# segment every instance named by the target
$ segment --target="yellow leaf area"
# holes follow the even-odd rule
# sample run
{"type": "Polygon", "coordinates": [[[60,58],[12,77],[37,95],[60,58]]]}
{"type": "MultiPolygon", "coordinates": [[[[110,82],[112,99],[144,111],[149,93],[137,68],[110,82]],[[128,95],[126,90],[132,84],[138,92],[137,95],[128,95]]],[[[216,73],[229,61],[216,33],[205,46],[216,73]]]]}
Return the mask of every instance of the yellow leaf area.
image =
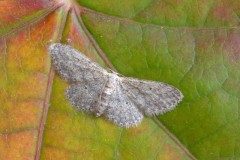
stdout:
{"type": "MultiPolygon", "coordinates": [[[[65,159],[69,160],[76,159],[125,159],[151,159],[172,160],[181,159],[185,160],[189,158],[184,151],[184,149],[179,146],[151,119],[145,118],[142,124],[136,128],[122,129],[107,121],[101,117],[97,118],[88,114],[74,110],[67,100],[64,95],[65,90],[68,84],[62,81],[58,75],[55,75],[52,90],[49,110],[45,127],[42,145],[41,160],[58,159],[65,159]]],[[[63,37],[62,41],[72,46],[85,53],[90,58],[104,66],[103,62],[98,55],[93,42],[89,40],[88,34],[84,27],[81,23],[81,19],[71,12],[67,18],[63,33],[63,37]]]]}
{"type": "Polygon", "coordinates": [[[33,27],[27,29],[8,39],[3,38],[0,42],[0,159],[7,160],[23,160],[34,159],[36,150],[38,134],[38,130],[41,120],[46,92],[50,63],[50,59],[46,52],[46,45],[53,36],[53,31],[57,24],[54,13],[52,16],[47,18],[33,27]]]}

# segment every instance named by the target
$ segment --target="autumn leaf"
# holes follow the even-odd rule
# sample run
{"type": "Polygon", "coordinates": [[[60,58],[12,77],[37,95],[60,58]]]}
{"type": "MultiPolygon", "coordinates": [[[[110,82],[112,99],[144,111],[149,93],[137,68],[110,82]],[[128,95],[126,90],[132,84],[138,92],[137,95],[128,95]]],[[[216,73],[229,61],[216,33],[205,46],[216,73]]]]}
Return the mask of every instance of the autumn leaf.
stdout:
{"type": "Polygon", "coordinates": [[[8,1],[0,1],[0,159],[14,160],[39,159],[43,160],[58,159],[140,159],[180,160],[193,159],[205,160],[230,159],[240,159],[240,134],[239,111],[240,85],[240,46],[240,32],[238,27],[240,11],[240,4],[237,0],[225,1],[174,1],[146,0],[139,1],[133,0],[111,1],[103,0],[95,1],[77,0],[52,1],[46,0],[10,0],[8,1]],[[103,67],[113,69],[125,76],[158,81],[167,83],[179,88],[184,95],[184,99],[176,109],[163,115],[153,118],[145,118],[141,125],[135,128],[125,129],[120,128],[100,117],[97,118],[88,114],[74,110],[64,96],[65,89],[68,85],[54,71],[47,48],[52,42],[60,42],[73,46],[103,67]]]}

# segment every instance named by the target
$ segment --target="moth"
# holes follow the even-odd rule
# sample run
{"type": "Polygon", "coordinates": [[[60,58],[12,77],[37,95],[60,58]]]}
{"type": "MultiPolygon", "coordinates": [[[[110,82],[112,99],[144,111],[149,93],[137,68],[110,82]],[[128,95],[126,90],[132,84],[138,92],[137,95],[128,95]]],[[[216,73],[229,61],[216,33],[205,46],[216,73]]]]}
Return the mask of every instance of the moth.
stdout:
{"type": "Polygon", "coordinates": [[[55,69],[62,79],[66,81],[70,84],[67,88],[65,94],[70,103],[78,110],[91,113],[98,117],[99,116],[103,116],[108,120],[121,127],[131,127],[139,125],[145,115],[151,117],[155,115],[159,115],[174,109],[183,98],[183,94],[177,89],[170,85],[164,83],[127,77],[119,76],[119,74],[114,72],[111,73],[104,69],[96,63],[92,61],[86,56],[70,46],[58,43],[50,45],[48,50],[50,54],[55,69]]]}

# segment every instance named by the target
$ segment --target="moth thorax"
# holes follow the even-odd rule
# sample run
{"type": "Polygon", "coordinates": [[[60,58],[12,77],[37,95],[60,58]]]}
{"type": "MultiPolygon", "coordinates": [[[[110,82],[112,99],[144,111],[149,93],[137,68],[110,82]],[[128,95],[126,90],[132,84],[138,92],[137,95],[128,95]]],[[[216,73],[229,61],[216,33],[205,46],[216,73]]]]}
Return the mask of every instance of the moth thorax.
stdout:
{"type": "Polygon", "coordinates": [[[117,75],[113,73],[112,73],[108,75],[109,77],[109,78],[108,82],[106,86],[106,90],[105,93],[109,95],[112,94],[112,93],[115,87],[116,88],[119,84],[119,82],[121,78],[117,75]]]}

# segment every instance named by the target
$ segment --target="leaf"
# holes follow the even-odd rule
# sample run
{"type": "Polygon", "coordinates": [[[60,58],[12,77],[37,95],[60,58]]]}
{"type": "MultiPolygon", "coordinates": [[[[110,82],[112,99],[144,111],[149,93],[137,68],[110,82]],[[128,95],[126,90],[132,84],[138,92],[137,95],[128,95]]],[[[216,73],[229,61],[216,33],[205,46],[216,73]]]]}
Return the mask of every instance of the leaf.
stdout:
{"type": "Polygon", "coordinates": [[[239,6],[238,1],[156,1],[145,0],[141,1],[88,1],[80,0],[76,2],[72,1],[55,2],[22,0],[18,1],[1,1],[0,4],[0,24],[0,159],[122,159],[204,159],[239,159],[240,148],[239,101],[240,94],[239,89],[239,47],[240,37],[238,24],[239,6]],[[64,91],[67,86],[58,76],[54,74],[54,70],[50,65],[50,58],[47,52],[47,46],[52,42],[61,42],[73,46],[104,67],[115,69],[123,75],[128,76],[164,82],[177,87],[183,92],[185,98],[175,110],[153,119],[145,118],[143,122],[139,127],[128,129],[121,129],[103,119],[80,112],[76,112],[64,97],[64,91]]]}
{"type": "Polygon", "coordinates": [[[0,107],[0,159],[31,159],[35,156],[39,125],[41,121],[47,85],[49,70],[49,59],[45,49],[44,43],[54,36],[51,31],[56,27],[56,21],[47,19],[45,21],[35,25],[33,29],[27,28],[22,32],[18,32],[25,26],[27,27],[36,21],[32,20],[43,16],[36,13],[49,11],[49,9],[43,7],[45,3],[27,3],[27,1],[12,2],[2,1],[0,3],[1,7],[6,9],[4,13],[1,9],[1,25],[0,60],[0,107]],[[28,16],[31,17],[27,22],[28,16]],[[22,6],[18,4],[27,4],[22,6]],[[30,9],[29,12],[24,11],[30,9]]]}

